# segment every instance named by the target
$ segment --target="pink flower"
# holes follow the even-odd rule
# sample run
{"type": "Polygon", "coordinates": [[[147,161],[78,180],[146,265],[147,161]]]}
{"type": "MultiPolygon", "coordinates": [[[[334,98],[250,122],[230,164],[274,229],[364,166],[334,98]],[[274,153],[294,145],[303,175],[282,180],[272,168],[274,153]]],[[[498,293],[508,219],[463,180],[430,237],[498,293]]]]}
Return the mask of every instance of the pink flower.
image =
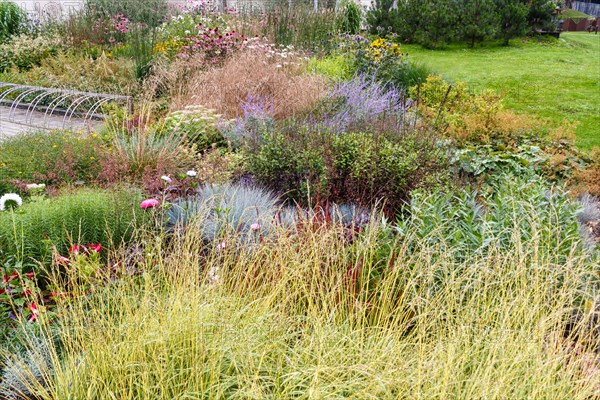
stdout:
{"type": "Polygon", "coordinates": [[[256,231],[258,231],[260,229],[261,225],[259,223],[255,223],[250,226],[251,230],[256,231]]]}
{"type": "Polygon", "coordinates": [[[154,199],[149,199],[142,201],[140,205],[141,208],[144,209],[152,208],[157,206],[161,203],[158,200],[154,199]]]}
{"type": "Polygon", "coordinates": [[[226,243],[227,242],[223,241],[220,243],[219,244],[217,248],[220,250],[222,250],[226,248],[226,243]]]}
{"type": "Polygon", "coordinates": [[[100,253],[101,252],[103,248],[101,244],[88,244],[89,249],[96,253],[100,253]]]}
{"type": "Polygon", "coordinates": [[[71,246],[69,250],[69,253],[76,255],[78,255],[81,253],[87,253],[87,249],[85,246],[76,244],[76,245],[71,246]]]}
{"type": "Polygon", "coordinates": [[[36,304],[34,303],[32,303],[29,308],[31,313],[31,317],[30,317],[29,321],[33,322],[36,321],[39,314],[39,311],[36,304]]]}
{"type": "Polygon", "coordinates": [[[66,257],[62,256],[58,256],[55,260],[56,263],[64,266],[69,265],[70,261],[70,259],[66,257]]]}

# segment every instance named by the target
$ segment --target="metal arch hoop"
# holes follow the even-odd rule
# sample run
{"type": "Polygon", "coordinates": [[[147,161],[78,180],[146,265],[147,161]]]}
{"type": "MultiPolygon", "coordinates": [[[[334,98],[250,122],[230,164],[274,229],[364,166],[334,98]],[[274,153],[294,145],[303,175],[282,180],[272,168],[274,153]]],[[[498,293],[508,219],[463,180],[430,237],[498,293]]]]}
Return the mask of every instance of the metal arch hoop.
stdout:
{"type": "Polygon", "coordinates": [[[62,128],[64,129],[73,124],[87,126],[92,119],[102,120],[106,117],[99,111],[103,104],[110,102],[122,103],[131,113],[133,110],[133,97],[128,96],[88,92],[65,89],[16,84],[9,82],[0,82],[0,106],[8,111],[8,120],[20,124],[43,129],[49,129],[57,124],[55,116],[59,113],[62,117],[62,128]],[[23,122],[21,116],[17,113],[17,109],[25,109],[23,122]],[[12,95],[16,93],[16,97],[11,100],[12,95]]]}

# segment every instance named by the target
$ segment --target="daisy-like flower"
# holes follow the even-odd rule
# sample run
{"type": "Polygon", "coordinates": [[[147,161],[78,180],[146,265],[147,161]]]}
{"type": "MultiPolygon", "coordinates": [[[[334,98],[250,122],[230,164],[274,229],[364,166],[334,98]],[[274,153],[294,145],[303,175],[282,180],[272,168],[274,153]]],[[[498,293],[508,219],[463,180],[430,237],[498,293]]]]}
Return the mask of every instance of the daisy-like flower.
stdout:
{"type": "Polygon", "coordinates": [[[165,175],[161,176],[161,179],[166,182],[169,183],[173,182],[172,181],[172,180],[169,176],[165,175]]]}
{"type": "Polygon", "coordinates": [[[18,195],[15,193],[8,193],[0,197],[0,211],[4,211],[8,209],[9,207],[12,208],[16,208],[21,206],[22,204],[22,198],[18,195]]]}
{"type": "Polygon", "coordinates": [[[197,176],[197,172],[193,170],[190,170],[186,172],[186,175],[189,177],[195,177],[197,176]]]}

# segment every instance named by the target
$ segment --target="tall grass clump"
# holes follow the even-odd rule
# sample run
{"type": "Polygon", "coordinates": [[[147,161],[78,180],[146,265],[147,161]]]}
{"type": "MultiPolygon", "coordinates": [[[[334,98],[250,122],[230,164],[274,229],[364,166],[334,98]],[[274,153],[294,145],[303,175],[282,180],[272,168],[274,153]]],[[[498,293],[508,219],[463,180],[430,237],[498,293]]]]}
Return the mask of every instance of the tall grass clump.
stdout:
{"type": "Polygon", "coordinates": [[[173,173],[190,166],[188,163],[194,154],[186,150],[184,144],[188,143],[188,136],[177,130],[165,131],[160,124],[154,124],[150,117],[151,111],[144,105],[141,111],[132,116],[126,114],[115,118],[107,124],[105,130],[110,140],[110,150],[103,161],[103,170],[100,178],[109,182],[116,182],[123,180],[138,182],[142,180],[148,190],[155,191],[163,186],[158,180],[161,175],[173,173]]]}
{"type": "Polygon", "coordinates": [[[54,249],[61,254],[66,254],[72,244],[100,243],[104,246],[113,245],[117,246],[131,239],[136,222],[140,222],[141,215],[137,212],[140,195],[127,189],[110,190],[82,189],[55,198],[37,199],[24,205],[17,211],[0,212],[0,259],[14,258],[29,263],[36,261],[45,262],[50,260],[54,249]]]}
{"type": "Polygon", "coordinates": [[[85,12],[97,18],[109,18],[119,14],[126,16],[131,21],[137,23],[142,23],[150,27],[158,27],[163,21],[168,12],[168,5],[166,0],[126,0],[122,1],[102,0],[86,0],[85,7],[85,12]]]}
{"type": "MultiPolygon", "coordinates": [[[[254,12],[245,12],[242,5],[242,16],[236,21],[238,29],[249,37],[265,37],[271,42],[285,46],[291,45],[295,47],[317,52],[328,52],[335,47],[335,36],[343,22],[344,14],[340,15],[333,9],[324,9],[315,11],[312,5],[302,4],[295,4],[291,6],[287,3],[275,5],[260,13],[254,12]]],[[[352,14],[348,27],[354,27],[356,15],[352,14]]]]}
{"type": "Polygon", "coordinates": [[[0,42],[5,42],[10,40],[11,36],[18,34],[24,27],[27,20],[27,14],[14,2],[6,0],[2,0],[0,3],[0,42]]]}
{"type": "MultiPolygon", "coordinates": [[[[60,321],[63,358],[53,357],[54,377],[40,398],[96,398],[149,399],[186,397],[275,399],[341,397],[390,399],[529,398],[591,399],[597,394],[599,374],[588,331],[577,329],[577,337],[564,334],[564,325],[583,293],[582,286],[596,263],[572,250],[561,265],[542,256],[542,243],[536,239],[524,241],[517,230],[510,252],[502,250],[493,243],[483,252],[456,262],[425,238],[412,241],[420,250],[412,253],[403,239],[386,244],[388,252],[383,255],[381,238],[390,238],[390,226],[373,223],[353,242],[344,238],[338,226],[307,220],[298,230],[285,230],[251,250],[216,247],[200,252],[201,233],[190,229],[165,248],[153,246],[147,271],[140,276],[119,281],[69,301],[60,321]]],[[[581,323],[589,322],[589,312],[581,323]]]]}

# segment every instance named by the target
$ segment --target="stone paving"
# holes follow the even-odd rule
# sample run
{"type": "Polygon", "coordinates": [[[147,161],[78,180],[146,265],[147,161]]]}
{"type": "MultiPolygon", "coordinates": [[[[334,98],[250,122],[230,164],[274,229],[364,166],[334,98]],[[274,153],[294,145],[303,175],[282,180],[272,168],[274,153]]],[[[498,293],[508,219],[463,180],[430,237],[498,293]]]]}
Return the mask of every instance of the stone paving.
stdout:
{"type": "MultiPolygon", "coordinates": [[[[0,138],[7,137],[22,133],[28,132],[34,130],[50,130],[63,128],[64,117],[61,115],[51,115],[47,116],[42,112],[29,112],[25,109],[18,109],[12,110],[8,107],[0,107],[0,138]]],[[[78,130],[96,130],[103,122],[95,120],[85,121],[74,117],[64,123],[65,129],[78,130]]]]}

